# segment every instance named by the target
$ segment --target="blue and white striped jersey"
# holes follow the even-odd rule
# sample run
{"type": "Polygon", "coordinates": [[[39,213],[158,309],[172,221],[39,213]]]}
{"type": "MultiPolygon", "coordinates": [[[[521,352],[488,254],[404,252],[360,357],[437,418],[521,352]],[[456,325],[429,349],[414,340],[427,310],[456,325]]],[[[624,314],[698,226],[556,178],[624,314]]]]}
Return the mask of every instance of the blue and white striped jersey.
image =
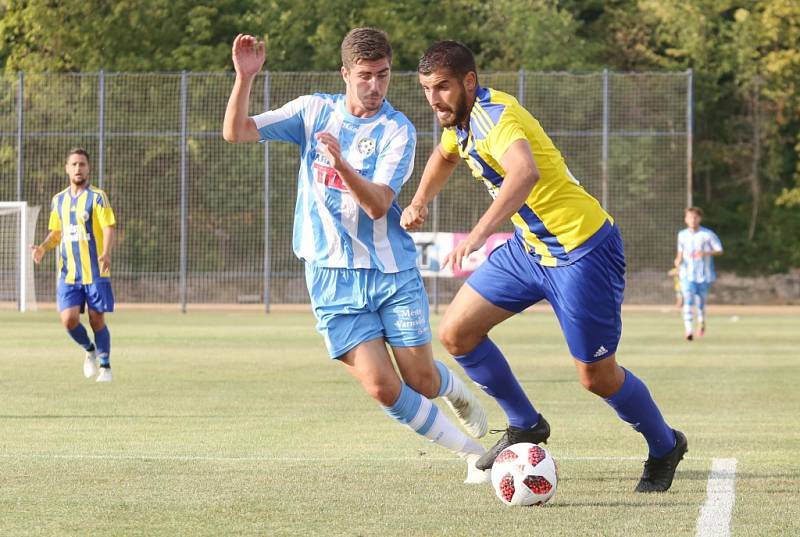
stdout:
{"type": "Polygon", "coordinates": [[[682,260],[679,270],[679,276],[681,280],[697,283],[712,283],[716,278],[713,257],[696,255],[702,252],[722,251],[722,244],[717,235],[711,230],[701,226],[696,233],[687,227],[678,233],[677,248],[682,254],[682,260]]]}
{"type": "Polygon", "coordinates": [[[299,259],[318,266],[340,268],[368,268],[392,273],[416,267],[416,250],[413,240],[400,225],[401,209],[395,198],[386,216],[373,221],[357,204],[336,172],[324,156],[317,152],[316,133],[327,132],[338,138],[344,158],[362,176],[374,183],[387,185],[398,193],[413,171],[416,139],[415,128],[405,115],[397,111],[386,100],[378,113],[368,118],[355,117],[345,109],[345,95],[315,94],[299,97],[280,108],[252,117],[263,141],[279,139],[300,145],[300,167],[298,175],[298,192],[294,219],[293,250],[299,259]]]}

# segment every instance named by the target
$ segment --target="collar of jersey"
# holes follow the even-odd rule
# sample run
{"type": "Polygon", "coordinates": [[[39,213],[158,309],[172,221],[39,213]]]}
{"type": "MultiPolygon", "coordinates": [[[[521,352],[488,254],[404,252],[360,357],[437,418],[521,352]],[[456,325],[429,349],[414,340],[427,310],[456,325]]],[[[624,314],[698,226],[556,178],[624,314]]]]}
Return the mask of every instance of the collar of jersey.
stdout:
{"type": "MultiPolygon", "coordinates": [[[[462,146],[465,146],[467,140],[468,140],[472,127],[472,108],[471,110],[467,129],[465,130],[456,125],[455,130],[456,128],[457,139],[462,146]]],[[[491,96],[489,88],[485,88],[478,85],[475,92],[475,99],[473,105],[473,110],[475,105],[475,104],[488,101],[490,100],[491,96]]]]}

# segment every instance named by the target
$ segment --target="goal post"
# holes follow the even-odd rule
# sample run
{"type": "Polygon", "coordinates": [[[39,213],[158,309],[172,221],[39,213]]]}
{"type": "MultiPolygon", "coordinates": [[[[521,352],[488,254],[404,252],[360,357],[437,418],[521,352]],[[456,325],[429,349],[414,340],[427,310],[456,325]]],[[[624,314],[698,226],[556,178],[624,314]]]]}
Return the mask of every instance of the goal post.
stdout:
{"type": "Polygon", "coordinates": [[[35,238],[35,229],[40,207],[36,206],[28,206],[27,202],[18,201],[8,202],[0,201],[0,302],[15,302],[18,310],[22,312],[36,310],[36,302],[34,269],[30,254],[30,248],[35,238]]]}

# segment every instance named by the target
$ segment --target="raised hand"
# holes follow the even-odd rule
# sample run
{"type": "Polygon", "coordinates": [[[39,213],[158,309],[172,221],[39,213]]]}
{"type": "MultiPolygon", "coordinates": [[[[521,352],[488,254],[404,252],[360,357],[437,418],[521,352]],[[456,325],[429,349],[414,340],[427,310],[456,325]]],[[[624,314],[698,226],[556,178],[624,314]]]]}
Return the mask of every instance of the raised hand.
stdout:
{"type": "Polygon", "coordinates": [[[240,34],[233,40],[232,53],[233,64],[237,74],[244,77],[251,77],[257,74],[261,69],[265,60],[265,45],[263,41],[258,41],[254,36],[240,34]]]}
{"type": "Polygon", "coordinates": [[[327,132],[321,132],[316,134],[316,137],[318,141],[317,150],[330,162],[332,167],[338,171],[339,171],[342,166],[344,161],[341,152],[341,148],[338,141],[334,136],[327,132]]]}

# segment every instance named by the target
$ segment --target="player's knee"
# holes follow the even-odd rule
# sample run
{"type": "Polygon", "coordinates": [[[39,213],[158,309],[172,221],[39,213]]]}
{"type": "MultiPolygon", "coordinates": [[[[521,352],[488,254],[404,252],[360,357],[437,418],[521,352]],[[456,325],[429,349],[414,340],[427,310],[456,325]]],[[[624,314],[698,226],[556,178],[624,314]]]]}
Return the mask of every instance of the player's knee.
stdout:
{"type": "Polygon", "coordinates": [[[454,356],[459,356],[469,353],[477,344],[475,338],[463,333],[458,327],[452,324],[443,322],[440,326],[438,332],[438,336],[441,343],[450,354],[454,356]]]}
{"type": "Polygon", "coordinates": [[[396,401],[399,396],[399,392],[396,386],[386,383],[373,383],[363,386],[367,394],[383,406],[392,406],[396,401]]]}
{"type": "Polygon", "coordinates": [[[580,380],[582,386],[588,391],[596,395],[606,398],[614,394],[619,389],[617,379],[610,375],[600,374],[595,373],[591,374],[581,375],[580,380]]]}
{"type": "Polygon", "coordinates": [[[79,317],[70,316],[61,318],[62,324],[67,330],[73,330],[78,326],[79,322],[79,317]]]}

